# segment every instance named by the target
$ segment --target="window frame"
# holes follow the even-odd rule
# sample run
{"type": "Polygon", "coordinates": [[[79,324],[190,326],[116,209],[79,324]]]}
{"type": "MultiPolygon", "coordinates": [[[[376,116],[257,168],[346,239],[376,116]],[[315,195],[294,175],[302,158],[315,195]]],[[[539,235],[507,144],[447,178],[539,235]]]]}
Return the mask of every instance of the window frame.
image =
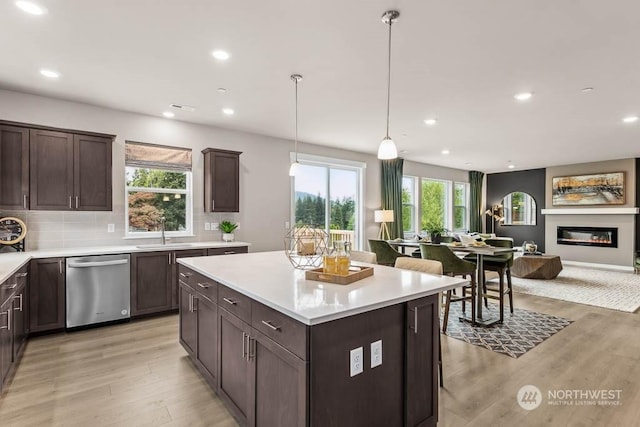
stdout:
{"type": "Polygon", "coordinates": [[[452,225],[455,226],[455,212],[456,208],[462,208],[464,211],[464,224],[463,228],[457,229],[455,227],[451,227],[453,232],[468,232],[469,228],[469,194],[470,186],[468,182],[453,181],[453,192],[452,203],[453,207],[452,214],[452,225]],[[458,185],[462,186],[464,190],[464,205],[457,205],[456,203],[455,190],[458,185]]]}
{"type": "Polygon", "coordinates": [[[186,170],[179,170],[168,168],[155,167],[129,166],[125,165],[124,175],[125,179],[124,185],[125,187],[124,204],[125,210],[125,239],[133,239],[160,238],[162,233],[159,231],[129,231],[129,192],[142,192],[151,193],[168,194],[172,196],[176,194],[183,194],[185,198],[185,230],[179,231],[165,231],[165,237],[195,237],[193,227],[193,187],[192,183],[193,177],[193,172],[186,170]],[[154,187],[136,187],[127,185],[127,168],[157,170],[175,173],[185,173],[185,189],[166,189],[154,187]]]}
{"type": "Polygon", "coordinates": [[[419,220],[418,222],[419,214],[418,216],[419,209],[418,204],[419,196],[418,198],[419,191],[418,186],[418,182],[420,182],[420,178],[416,176],[408,175],[403,175],[403,184],[402,188],[404,189],[404,180],[406,179],[411,181],[412,193],[412,203],[402,203],[403,209],[406,205],[412,209],[410,209],[412,216],[411,221],[410,221],[412,228],[411,230],[403,230],[403,234],[405,238],[414,236],[419,233],[418,229],[419,220]]]}

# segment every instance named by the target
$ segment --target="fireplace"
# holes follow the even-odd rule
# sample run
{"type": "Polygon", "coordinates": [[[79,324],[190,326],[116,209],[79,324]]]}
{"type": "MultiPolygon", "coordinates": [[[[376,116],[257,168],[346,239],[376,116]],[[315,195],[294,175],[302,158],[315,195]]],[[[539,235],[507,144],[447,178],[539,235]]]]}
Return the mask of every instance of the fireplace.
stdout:
{"type": "Polygon", "coordinates": [[[590,246],[618,248],[618,229],[611,227],[589,227],[567,226],[557,226],[557,244],[568,245],[590,246]]]}

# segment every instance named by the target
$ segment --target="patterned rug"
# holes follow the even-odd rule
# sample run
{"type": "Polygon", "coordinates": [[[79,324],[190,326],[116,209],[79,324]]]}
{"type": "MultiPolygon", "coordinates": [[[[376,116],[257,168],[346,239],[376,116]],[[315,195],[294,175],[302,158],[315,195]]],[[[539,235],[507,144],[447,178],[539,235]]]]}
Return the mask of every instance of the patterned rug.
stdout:
{"type": "MultiPolygon", "coordinates": [[[[457,319],[461,314],[461,303],[451,304],[448,325],[446,335],[514,358],[519,357],[572,323],[568,319],[521,309],[515,308],[513,316],[508,312],[508,305],[505,311],[504,323],[498,323],[488,327],[474,326],[467,322],[461,322],[457,319]]],[[[484,308],[483,313],[488,311],[490,316],[499,317],[499,305],[490,303],[488,310],[484,308]]]]}
{"type": "Polygon", "coordinates": [[[523,279],[514,277],[512,281],[515,292],[557,299],[632,313],[638,310],[640,306],[640,276],[632,273],[576,267],[572,266],[565,266],[558,276],[552,280],[523,279]]]}

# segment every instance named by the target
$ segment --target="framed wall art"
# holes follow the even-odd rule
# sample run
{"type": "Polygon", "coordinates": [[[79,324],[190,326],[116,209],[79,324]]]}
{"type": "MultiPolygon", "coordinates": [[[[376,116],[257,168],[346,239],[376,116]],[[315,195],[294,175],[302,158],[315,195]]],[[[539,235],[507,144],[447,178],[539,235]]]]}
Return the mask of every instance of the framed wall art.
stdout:
{"type": "Polygon", "coordinates": [[[557,177],[552,177],[552,205],[557,206],[584,205],[621,205],[625,203],[625,172],[615,172],[613,173],[602,173],[587,175],[581,175],[557,177]]]}

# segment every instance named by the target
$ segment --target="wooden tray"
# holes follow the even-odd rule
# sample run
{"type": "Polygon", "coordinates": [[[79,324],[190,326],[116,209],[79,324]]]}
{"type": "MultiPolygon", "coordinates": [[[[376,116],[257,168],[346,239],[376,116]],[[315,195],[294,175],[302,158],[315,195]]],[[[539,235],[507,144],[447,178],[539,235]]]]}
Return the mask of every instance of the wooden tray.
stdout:
{"type": "Polygon", "coordinates": [[[309,280],[313,280],[342,285],[346,285],[373,275],[374,271],[374,267],[369,267],[351,266],[348,275],[344,276],[335,274],[324,273],[322,268],[313,269],[305,271],[305,278],[309,280]],[[352,271],[355,267],[359,271],[352,271]]]}

